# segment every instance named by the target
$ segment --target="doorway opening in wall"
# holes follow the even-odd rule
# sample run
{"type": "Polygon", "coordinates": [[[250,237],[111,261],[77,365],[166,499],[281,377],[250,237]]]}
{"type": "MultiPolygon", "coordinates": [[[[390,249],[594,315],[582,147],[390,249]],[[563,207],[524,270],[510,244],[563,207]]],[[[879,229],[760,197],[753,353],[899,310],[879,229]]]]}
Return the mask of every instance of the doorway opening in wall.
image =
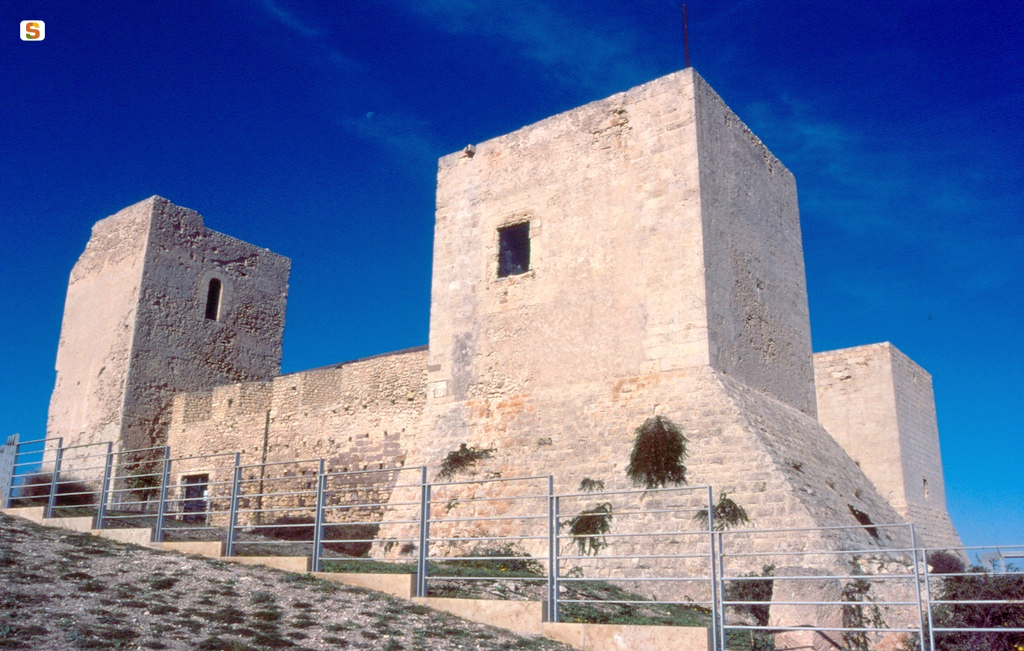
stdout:
{"type": "Polygon", "coordinates": [[[222,282],[218,279],[214,278],[209,281],[205,314],[205,318],[209,320],[219,320],[222,289],[222,282]]]}
{"type": "Polygon", "coordinates": [[[530,269],[530,247],[529,222],[520,223],[498,229],[499,240],[498,277],[504,277],[522,274],[530,269]]]}
{"type": "Polygon", "coordinates": [[[209,508],[208,496],[209,474],[197,474],[183,476],[181,481],[183,494],[182,509],[184,522],[193,523],[208,524],[209,508]]]}

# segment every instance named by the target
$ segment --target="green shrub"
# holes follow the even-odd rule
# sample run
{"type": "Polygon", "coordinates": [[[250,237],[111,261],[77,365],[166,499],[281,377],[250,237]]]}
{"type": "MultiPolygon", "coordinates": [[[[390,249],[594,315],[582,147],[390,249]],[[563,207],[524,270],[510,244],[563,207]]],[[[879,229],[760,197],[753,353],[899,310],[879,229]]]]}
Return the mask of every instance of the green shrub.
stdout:
{"type": "MultiPolygon", "coordinates": [[[[350,542],[323,542],[323,549],[353,557],[364,557],[368,556],[379,529],[379,524],[355,524],[333,523],[324,525],[322,535],[323,540],[342,540],[350,542]]],[[[301,542],[313,542],[315,517],[309,516],[283,516],[272,522],[272,526],[260,527],[258,533],[281,540],[301,542]]]]}
{"type": "Polygon", "coordinates": [[[931,552],[927,556],[927,561],[933,574],[952,574],[965,572],[965,563],[956,555],[947,551],[940,550],[931,552]]]}
{"type": "Polygon", "coordinates": [[[747,604],[733,606],[739,611],[749,614],[758,626],[767,626],[769,622],[770,603],[773,595],[773,576],[776,569],[774,565],[764,565],[760,574],[753,572],[743,575],[750,579],[739,581],[735,580],[726,582],[724,597],[726,601],[735,602],[765,602],[764,605],[756,604],[747,604]]]}
{"type": "Polygon", "coordinates": [[[580,555],[597,555],[603,547],[607,547],[605,536],[611,529],[611,521],[613,516],[611,503],[605,502],[591,509],[586,509],[568,521],[569,527],[569,532],[578,548],[580,555]]]}
{"type": "Polygon", "coordinates": [[[462,443],[458,450],[450,451],[442,462],[441,467],[436,477],[438,479],[450,479],[460,472],[464,471],[473,466],[480,460],[490,458],[493,449],[487,449],[479,450],[462,443]]]}
{"type": "Polygon", "coordinates": [[[686,483],[684,462],[687,454],[686,449],[687,440],[670,420],[659,415],[648,419],[637,429],[634,444],[626,471],[627,475],[635,486],[642,486],[648,489],[663,487],[669,484],[678,485],[686,483]]]}
{"type": "MultiPolygon", "coordinates": [[[[727,492],[722,492],[717,503],[714,508],[714,531],[722,531],[748,523],[749,518],[745,510],[728,496],[727,492]]],[[[703,529],[708,529],[708,509],[703,509],[694,514],[694,520],[700,524],[703,529]]]]}
{"type": "MultiPolygon", "coordinates": [[[[498,575],[512,574],[532,576],[543,575],[545,571],[544,566],[526,553],[519,550],[510,542],[499,546],[480,546],[466,555],[472,558],[450,561],[438,561],[438,571],[431,569],[431,574],[438,576],[445,575],[444,568],[455,568],[477,572],[481,571],[498,575]]],[[[457,575],[472,576],[472,572],[468,574],[459,571],[457,575]]]]}
{"type": "MultiPolygon", "coordinates": [[[[934,605],[932,621],[935,628],[1024,628],[1024,603],[1019,603],[1024,600],[1024,575],[1017,573],[991,573],[980,567],[974,566],[964,576],[945,576],[932,596],[935,601],[963,602],[968,601],[1017,601],[1018,603],[1001,604],[951,603],[934,605]]],[[[936,651],[1019,651],[1019,647],[1024,647],[1024,632],[985,632],[935,633],[936,651]]]]}
{"type": "MultiPolygon", "coordinates": [[[[55,501],[55,507],[89,506],[95,504],[97,497],[97,492],[89,486],[63,474],[57,486],[57,495],[55,501]]],[[[47,505],[50,497],[53,477],[52,473],[39,473],[27,477],[23,485],[16,488],[17,493],[13,501],[18,505],[26,505],[43,506],[47,505]]]]}

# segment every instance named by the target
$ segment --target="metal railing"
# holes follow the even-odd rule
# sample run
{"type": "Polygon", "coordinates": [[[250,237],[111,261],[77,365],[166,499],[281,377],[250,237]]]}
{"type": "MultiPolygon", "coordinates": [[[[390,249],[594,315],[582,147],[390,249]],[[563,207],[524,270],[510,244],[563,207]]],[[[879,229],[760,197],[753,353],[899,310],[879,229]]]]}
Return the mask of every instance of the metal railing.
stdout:
{"type": "Polygon", "coordinates": [[[870,531],[876,544],[858,549],[837,549],[826,544],[822,534],[828,532],[864,531],[864,527],[795,528],[724,531],[716,534],[719,540],[718,558],[723,595],[719,637],[724,640],[740,638],[743,632],[751,634],[751,640],[768,635],[803,639],[793,644],[811,646],[817,637],[839,648],[872,648],[881,637],[895,633],[913,634],[921,638],[924,619],[917,549],[913,546],[913,526],[904,524],[892,525],[873,525],[870,531]],[[780,611],[769,621],[755,609],[765,607],[755,589],[769,581],[771,585],[770,606],[780,611]],[[771,547],[770,551],[750,551],[754,535],[760,547],[771,547]],[[762,569],[760,574],[750,569],[759,565],[762,569]]]}
{"type": "Polygon", "coordinates": [[[706,485],[643,490],[587,491],[561,494],[554,497],[556,566],[551,613],[552,621],[560,621],[564,605],[570,619],[579,619],[599,608],[603,609],[602,617],[618,616],[655,602],[664,606],[684,606],[689,609],[702,608],[710,614],[712,630],[717,630],[718,582],[716,578],[714,519],[711,488],[706,485]],[[698,516],[703,513],[711,519],[704,521],[698,516]],[[644,594],[657,595],[649,599],[644,594]]]}
{"type": "Polygon", "coordinates": [[[813,645],[816,637],[840,648],[892,647],[894,635],[920,651],[943,651],[971,639],[975,649],[1011,649],[1024,641],[1024,573],[1010,562],[1024,555],[1024,547],[937,549],[918,546],[913,524],[767,529],[730,529],[714,521],[714,490],[706,486],[653,489],[556,492],[554,476],[476,478],[430,483],[426,468],[383,468],[334,472],[320,458],[242,465],[239,452],[173,458],[168,447],[113,452],[109,443],[63,446],[60,439],[16,442],[5,506],[44,505],[46,517],[94,514],[96,528],[152,526],[154,540],[221,540],[225,555],[306,555],[314,571],[383,571],[402,568],[416,574],[415,595],[425,596],[483,587],[504,597],[544,599],[546,620],[677,622],[684,613],[709,628],[715,651],[767,648],[766,640],[813,645]]]}
{"type": "Polygon", "coordinates": [[[421,537],[417,568],[417,595],[430,595],[430,584],[489,581],[498,583],[512,581],[545,584],[551,600],[554,573],[551,569],[553,533],[550,507],[553,496],[553,479],[549,475],[440,482],[424,485],[420,525],[421,537]]]}

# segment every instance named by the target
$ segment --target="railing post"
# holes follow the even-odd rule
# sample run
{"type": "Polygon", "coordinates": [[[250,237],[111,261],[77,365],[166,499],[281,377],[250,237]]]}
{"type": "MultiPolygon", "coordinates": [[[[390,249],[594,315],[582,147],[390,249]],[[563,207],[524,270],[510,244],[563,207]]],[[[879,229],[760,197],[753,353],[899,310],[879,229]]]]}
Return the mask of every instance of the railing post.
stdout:
{"type": "Polygon", "coordinates": [[[0,488],[0,493],[2,497],[0,504],[3,508],[11,508],[16,474],[16,468],[19,448],[20,448],[18,433],[8,436],[6,443],[0,447],[4,452],[0,457],[0,480],[3,484],[0,488]]]}
{"type": "MultiPolygon", "coordinates": [[[[916,542],[916,533],[914,525],[909,523],[910,537],[910,545],[913,556],[913,562],[916,600],[918,608],[919,634],[919,639],[920,651],[926,651],[924,637],[924,625],[925,617],[922,605],[921,577],[920,568],[918,564],[917,557],[918,550],[916,542]]],[[[925,557],[925,564],[927,563],[926,558],[926,553],[922,552],[925,557]]]]}
{"type": "Polygon", "coordinates": [[[59,487],[59,479],[61,467],[63,451],[63,437],[57,437],[57,446],[55,453],[54,467],[51,477],[51,484],[46,508],[44,514],[44,518],[53,518],[55,514],[55,509],[59,487]]]}
{"type": "Polygon", "coordinates": [[[720,537],[716,537],[714,515],[713,490],[709,485],[707,491],[707,502],[709,541],[709,553],[711,588],[712,644],[712,648],[716,651],[724,650],[724,609],[722,604],[721,593],[724,586],[720,586],[721,577],[719,572],[721,559],[720,537]]]}
{"type": "Polygon", "coordinates": [[[325,464],[323,459],[320,458],[318,472],[317,491],[313,543],[313,551],[311,565],[314,572],[322,572],[322,542],[324,522],[325,498],[326,485],[325,464]]]}
{"type": "MultiPolygon", "coordinates": [[[[924,587],[924,600],[927,613],[927,618],[929,646],[930,651],[935,651],[935,643],[933,613],[930,580],[930,576],[927,557],[927,549],[923,548],[921,551],[923,566],[922,578],[924,587]]],[[[924,637],[922,634],[922,649],[924,649],[924,637]]],[[[916,563],[916,550],[915,552],[915,565],[916,563]]]]}
{"type": "Polygon", "coordinates": [[[234,460],[234,469],[232,482],[231,495],[229,503],[229,519],[226,543],[225,544],[225,557],[231,557],[234,553],[235,539],[237,526],[239,498],[241,479],[240,453],[236,452],[234,460]]]}
{"type": "Polygon", "coordinates": [[[425,597],[429,594],[427,584],[428,578],[428,559],[430,512],[431,488],[427,481],[427,469],[424,465],[421,470],[421,498],[419,542],[419,550],[417,566],[416,597],[425,597]]]}
{"type": "Polygon", "coordinates": [[[107,441],[107,451],[104,464],[104,469],[100,487],[95,525],[95,529],[103,529],[107,506],[109,486],[112,470],[113,460],[112,443],[107,441]]]}
{"type": "Polygon", "coordinates": [[[549,512],[549,519],[548,523],[549,535],[548,586],[547,621],[554,623],[558,622],[560,618],[558,601],[559,597],[559,576],[560,572],[559,563],[559,496],[554,494],[553,476],[549,475],[548,480],[549,512]]]}
{"type": "Polygon", "coordinates": [[[156,523],[154,531],[154,542],[163,542],[164,536],[164,522],[166,511],[166,506],[169,488],[170,470],[171,465],[170,454],[170,446],[164,446],[164,452],[161,476],[156,523]]]}

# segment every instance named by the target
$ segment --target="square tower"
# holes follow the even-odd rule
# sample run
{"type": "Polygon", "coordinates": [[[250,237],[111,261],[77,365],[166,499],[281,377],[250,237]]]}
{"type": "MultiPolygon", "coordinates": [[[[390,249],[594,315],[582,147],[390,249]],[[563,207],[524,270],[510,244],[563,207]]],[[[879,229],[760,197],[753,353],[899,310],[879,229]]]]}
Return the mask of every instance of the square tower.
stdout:
{"type": "Polygon", "coordinates": [[[200,214],[154,196],[96,223],[86,248],[71,272],[56,363],[57,377],[50,404],[47,437],[64,437],[64,445],[109,442],[122,451],[165,444],[171,402],[174,392],[200,389],[223,383],[267,378],[279,374],[289,267],[289,259],[206,228],[200,214]]]}
{"type": "Polygon", "coordinates": [[[794,178],[695,72],[686,70],[556,116],[441,159],[438,183],[430,337],[430,384],[435,400],[459,401],[478,396],[546,390],[615,377],[710,367],[814,417],[815,407],[806,285],[794,178]]]}
{"type": "Polygon", "coordinates": [[[916,524],[925,545],[958,545],[959,541],[947,510],[932,380],[930,374],[890,343],[880,343],[814,354],[819,421],[858,465],[881,493],[903,517],[916,524]]]}

